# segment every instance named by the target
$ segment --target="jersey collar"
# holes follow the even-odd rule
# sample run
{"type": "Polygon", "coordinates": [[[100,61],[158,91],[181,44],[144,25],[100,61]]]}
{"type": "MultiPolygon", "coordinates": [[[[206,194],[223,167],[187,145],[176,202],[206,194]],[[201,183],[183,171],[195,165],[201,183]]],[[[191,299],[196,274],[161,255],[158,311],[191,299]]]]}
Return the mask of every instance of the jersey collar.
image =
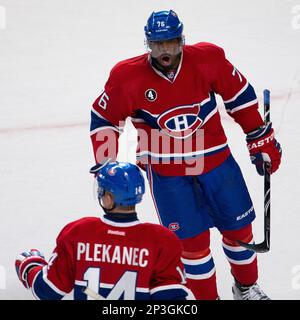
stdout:
{"type": "Polygon", "coordinates": [[[111,226],[118,227],[129,227],[137,225],[141,223],[137,218],[136,214],[129,215],[124,217],[125,218],[120,218],[120,214],[119,216],[116,212],[116,216],[114,218],[111,213],[110,215],[105,214],[104,216],[100,217],[100,220],[106,224],[111,226]]]}

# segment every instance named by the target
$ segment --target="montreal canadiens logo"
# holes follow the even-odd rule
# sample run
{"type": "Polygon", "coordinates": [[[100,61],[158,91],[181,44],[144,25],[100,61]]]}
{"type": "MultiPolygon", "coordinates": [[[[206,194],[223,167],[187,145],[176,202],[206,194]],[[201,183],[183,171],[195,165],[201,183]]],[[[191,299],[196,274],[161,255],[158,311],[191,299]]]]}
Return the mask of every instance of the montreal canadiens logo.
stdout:
{"type": "Polygon", "coordinates": [[[195,105],[177,107],[167,111],[160,115],[157,122],[160,127],[164,132],[173,137],[179,139],[184,139],[192,135],[201,125],[203,121],[199,117],[200,108],[200,104],[193,104],[195,105]]]}
{"type": "Polygon", "coordinates": [[[147,91],[146,89],[145,96],[146,97],[148,101],[152,102],[156,100],[157,98],[157,92],[153,89],[148,89],[147,91]]]}
{"type": "Polygon", "coordinates": [[[168,227],[169,230],[172,231],[176,231],[180,228],[179,223],[175,222],[171,223],[170,223],[168,227]]]}

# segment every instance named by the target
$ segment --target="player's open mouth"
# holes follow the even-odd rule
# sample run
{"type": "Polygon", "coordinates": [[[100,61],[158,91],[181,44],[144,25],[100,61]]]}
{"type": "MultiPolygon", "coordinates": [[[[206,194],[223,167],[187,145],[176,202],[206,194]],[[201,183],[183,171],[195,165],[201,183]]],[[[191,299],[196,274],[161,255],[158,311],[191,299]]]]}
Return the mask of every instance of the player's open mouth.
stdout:
{"type": "Polygon", "coordinates": [[[166,55],[162,55],[160,59],[162,65],[167,66],[171,63],[171,59],[170,55],[164,54],[166,55]]]}

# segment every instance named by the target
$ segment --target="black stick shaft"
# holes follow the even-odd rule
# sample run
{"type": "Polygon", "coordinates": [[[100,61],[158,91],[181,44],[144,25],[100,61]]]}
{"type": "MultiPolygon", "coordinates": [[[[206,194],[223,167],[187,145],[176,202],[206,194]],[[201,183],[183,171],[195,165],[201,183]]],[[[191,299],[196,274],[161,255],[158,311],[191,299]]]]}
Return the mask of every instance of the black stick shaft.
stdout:
{"type": "MultiPolygon", "coordinates": [[[[270,213],[271,205],[270,207],[271,197],[271,185],[270,174],[268,170],[268,165],[269,164],[265,163],[264,184],[264,229],[265,241],[267,249],[269,250],[270,246],[270,213]]],[[[264,120],[265,124],[269,123],[270,121],[270,91],[268,90],[264,90],[264,120]]]]}
{"type": "MultiPolygon", "coordinates": [[[[268,170],[269,163],[264,163],[264,220],[264,242],[257,244],[253,244],[245,243],[241,241],[237,241],[240,245],[248,249],[253,251],[262,253],[264,252],[268,252],[270,248],[270,212],[271,190],[271,185],[270,174],[268,170]]],[[[270,122],[270,90],[264,90],[264,120],[265,124],[270,122]]]]}
{"type": "Polygon", "coordinates": [[[265,89],[263,93],[264,95],[264,120],[265,124],[269,122],[270,122],[270,91],[266,89],[265,89]]]}

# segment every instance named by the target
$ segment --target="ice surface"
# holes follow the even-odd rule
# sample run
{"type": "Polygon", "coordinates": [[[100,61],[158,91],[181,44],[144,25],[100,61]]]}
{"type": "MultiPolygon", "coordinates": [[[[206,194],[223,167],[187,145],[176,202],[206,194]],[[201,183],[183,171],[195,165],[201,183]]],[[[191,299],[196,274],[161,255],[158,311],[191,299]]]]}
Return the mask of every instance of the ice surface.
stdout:
{"type": "MultiPolygon", "coordinates": [[[[15,274],[14,263],[15,256],[24,249],[40,248],[48,258],[55,245],[55,238],[62,227],[69,222],[85,215],[96,216],[101,213],[93,196],[93,180],[88,171],[93,162],[92,150],[89,138],[89,121],[90,105],[101,90],[112,66],[118,61],[144,52],[143,27],[148,16],[152,11],[173,8],[184,22],[186,39],[189,44],[204,41],[212,42],[224,47],[228,57],[248,78],[255,88],[261,100],[263,88],[270,88],[272,97],[271,115],[278,138],[283,147],[283,162],[279,172],[272,176],[271,249],[269,253],[259,255],[260,285],[273,299],[300,299],[299,267],[300,263],[299,139],[300,135],[299,117],[300,85],[300,1],[243,0],[209,1],[184,0],[164,1],[141,0],[121,1],[44,0],[0,0],[1,15],[5,10],[5,24],[0,21],[0,206],[0,299],[32,299],[31,293],[22,287],[15,274]]],[[[262,180],[250,163],[241,129],[225,114],[223,120],[231,148],[243,171],[259,216],[253,225],[256,241],[261,242],[263,234],[262,206],[263,202],[262,180]]],[[[216,263],[219,292],[222,299],[232,299],[229,267],[221,248],[221,239],[218,233],[212,230],[212,249],[216,263]]],[[[134,161],[134,131],[130,125],[123,135],[119,159],[134,161]]],[[[142,221],[158,222],[148,189],[145,201],[139,208],[142,221]]]]}

